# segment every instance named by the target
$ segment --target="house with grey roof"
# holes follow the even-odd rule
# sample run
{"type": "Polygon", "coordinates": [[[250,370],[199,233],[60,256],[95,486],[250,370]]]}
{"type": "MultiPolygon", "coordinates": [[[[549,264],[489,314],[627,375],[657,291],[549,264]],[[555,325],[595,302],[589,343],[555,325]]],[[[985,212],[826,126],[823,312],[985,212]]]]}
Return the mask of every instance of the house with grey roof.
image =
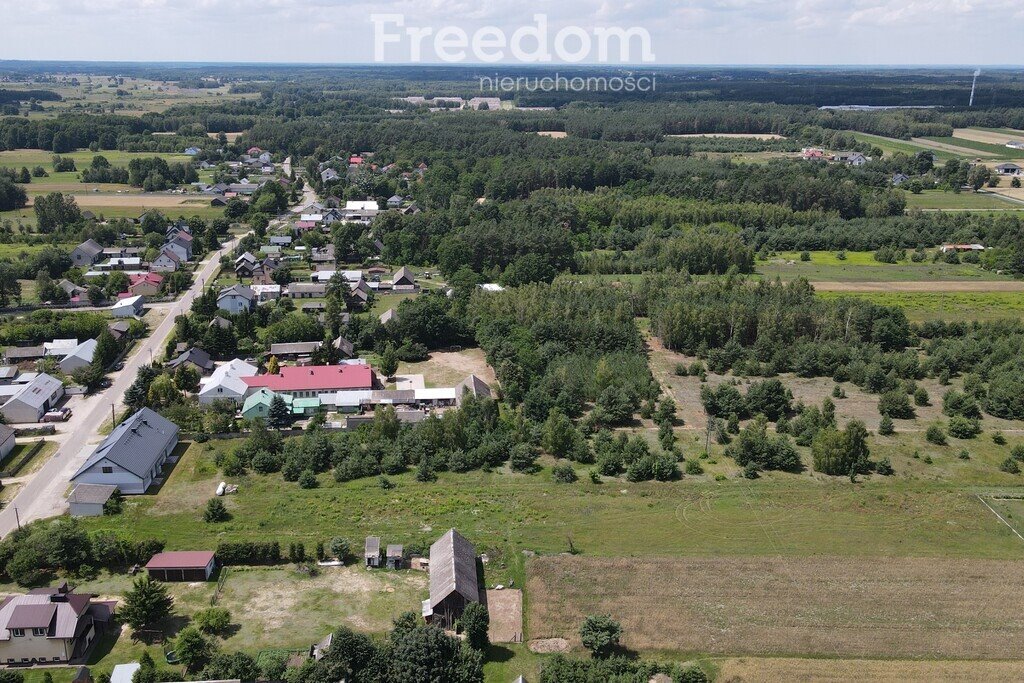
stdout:
{"type": "Polygon", "coordinates": [[[4,424],[0,424],[0,461],[2,461],[14,448],[16,444],[16,434],[14,429],[4,424]]]}
{"type": "Polygon", "coordinates": [[[9,666],[24,666],[34,664],[62,664],[85,657],[97,636],[110,621],[113,613],[113,602],[94,602],[92,594],[76,594],[64,583],[59,586],[33,589],[27,593],[9,596],[0,603],[0,662],[9,666]]]}
{"type": "Polygon", "coordinates": [[[248,286],[236,284],[221,290],[218,296],[217,303],[219,309],[236,314],[246,310],[252,310],[256,301],[256,296],[254,291],[248,286]]]}
{"type": "Polygon", "coordinates": [[[62,399],[65,393],[63,383],[58,379],[45,373],[38,373],[29,381],[23,384],[5,388],[15,389],[0,407],[0,411],[3,415],[7,423],[36,423],[62,399]]]}
{"type": "Polygon", "coordinates": [[[477,570],[477,557],[473,545],[456,531],[451,529],[430,547],[429,598],[422,603],[422,616],[430,623],[445,629],[452,629],[466,607],[469,603],[480,601],[480,594],[477,570]]]}
{"type": "Polygon", "coordinates": [[[82,342],[72,349],[60,360],[59,364],[60,370],[66,374],[70,374],[81,368],[88,367],[92,362],[95,352],[98,343],[96,339],[89,339],[82,342]]]}
{"type": "Polygon", "coordinates": [[[81,267],[88,267],[93,265],[103,254],[103,246],[91,238],[76,247],[71,254],[71,259],[74,266],[81,267]]]}
{"type": "Polygon", "coordinates": [[[183,365],[187,364],[192,366],[202,374],[208,374],[214,371],[215,364],[207,351],[194,347],[190,347],[175,358],[169,361],[165,364],[167,368],[174,370],[183,365]]]}
{"type": "Polygon", "coordinates": [[[143,408],[117,426],[109,436],[101,442],[72,478],[75,483],[105,484],[114,485],[124,494],[143,494],[159,476],[164,466],[178,442],[179,427],[149,408],[143,408]]]}

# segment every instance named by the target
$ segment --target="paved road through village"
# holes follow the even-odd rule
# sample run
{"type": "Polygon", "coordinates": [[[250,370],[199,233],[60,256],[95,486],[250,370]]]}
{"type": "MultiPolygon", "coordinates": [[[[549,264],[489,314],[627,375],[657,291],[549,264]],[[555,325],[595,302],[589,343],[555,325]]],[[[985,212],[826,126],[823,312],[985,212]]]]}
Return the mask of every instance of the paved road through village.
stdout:
{"type": "Polygon", "coordinates": [[[111,403],[115,404],[115,410],[122,411],[124,393],[134,380],[140,366],[162,355],[164,345],[173,328],[176,316],[188,311],[193,300],[217,271],[221,255],[230,252],[238,238],[224,244],[220,250],[209,255],[195,274],[193,286],[177,301],[165,306],[168,312],[154,330],[134,347],[122,370],[110,375],[112,385],[106,390],[85,398],[74,410],[74,414],[69,421],[58,426],[58,440],[64,437],[58,449],[0,512],[0,536],[5,536],[20,525],[38,519],[61,514],[67,507],[65,496],[72,476],[83,463],[89,453],[84,448],[102,440],[101,428],[111,417],[111,403]]]}

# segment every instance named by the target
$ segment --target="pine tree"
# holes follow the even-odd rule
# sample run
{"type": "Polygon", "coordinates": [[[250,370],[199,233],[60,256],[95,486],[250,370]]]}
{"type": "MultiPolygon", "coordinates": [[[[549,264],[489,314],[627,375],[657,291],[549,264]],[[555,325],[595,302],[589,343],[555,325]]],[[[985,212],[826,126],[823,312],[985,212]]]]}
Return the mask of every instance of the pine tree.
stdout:
{"type": "Polygon", "coordinates": [[[147,575],[136,580],[132,588],[124,595],[124,605],[121,611],[121,617],[134,631],[153,625],[169,615],[173,606],[173,600],[162,583],[155,581],[147,575]]]}
{"type": "Polygon", "coordinates": [[[275,429],[282,429],[288,427],[291,421],[291,413],[283,397],[279,395],[275,395],[271,401],[268,414],[267,421],[268,426],[275,429]]]}

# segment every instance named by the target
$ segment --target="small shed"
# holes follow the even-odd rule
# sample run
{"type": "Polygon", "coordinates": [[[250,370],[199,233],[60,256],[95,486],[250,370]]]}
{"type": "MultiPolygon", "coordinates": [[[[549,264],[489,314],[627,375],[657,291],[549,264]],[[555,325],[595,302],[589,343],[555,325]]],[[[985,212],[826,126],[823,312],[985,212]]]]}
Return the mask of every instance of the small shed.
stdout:
{"type": "Polygon", "coordinates": [[[380,537],[372,536],[368,536],[365,541],[364,552],[364,560],[366,568],[379,568],[381,564],[380,537]]]}
{"type": "Polygon", "coordinates": [[[167,582],[176,581],[206,581],[210,579],[215,569],[216,564],[215,553],[211,551],[179,551],[175,552],[164,552],[154,555],[147,564],[146,568],[151,578],[167,582]]]}
{"type": "Polygon", "coordinates": [[[117,490],[115,485],[79,483],[74,488],[68,498],[70,513],[73,517],[81,517],[102,516],[104,512],[104,505],[117,490]]]}
{"type": "Polygon", "coordinates": [[[130,662],[132,663],[120,664],[115,665],[110,676],[110,683],[131,683],[135,672],[141,668],[141,664],[137,662],[130,662]]]}
{"type": "Polygon", "coordinates": [[[386,548],[386,565],[388,569],[399,569],[403,568],[403,546],[399,544],[389,544],[386,548]]]}

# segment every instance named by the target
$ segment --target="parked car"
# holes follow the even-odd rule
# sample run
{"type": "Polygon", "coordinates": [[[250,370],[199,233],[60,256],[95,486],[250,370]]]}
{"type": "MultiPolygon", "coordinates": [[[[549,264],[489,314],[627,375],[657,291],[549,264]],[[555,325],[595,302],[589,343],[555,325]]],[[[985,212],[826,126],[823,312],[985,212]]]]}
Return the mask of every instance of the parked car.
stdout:
{"type": "Polygon", "coordinates": [[[44,414],[41,422],[62,422],[68,420],[72,414],[72,409],[64,407],[58,410],[50,411],[44,414]]]}

